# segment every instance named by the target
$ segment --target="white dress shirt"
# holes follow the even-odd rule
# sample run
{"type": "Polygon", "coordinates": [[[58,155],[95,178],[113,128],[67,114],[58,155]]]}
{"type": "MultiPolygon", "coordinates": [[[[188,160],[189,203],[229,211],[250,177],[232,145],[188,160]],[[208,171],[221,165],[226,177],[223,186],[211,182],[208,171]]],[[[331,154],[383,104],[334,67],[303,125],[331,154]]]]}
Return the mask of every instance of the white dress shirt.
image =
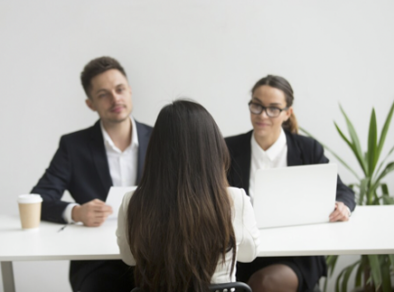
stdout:
{"type": "Polygon", "coordinates": [[[113,186],[132,186],[136,185],[137,177],[138,148],[139,145],[135,122],[133,118],[131,118],[132,128],[132,133],[131,142],[129,146],[122,152],[119,148],[117,148],[108,134],[101,123],[100,123],[103,136],[104,140],[104,145],[106,150],[106,154],[113,186]]]}
{"type": "MultiPolygon", "coordinates": [[[[252,206],[248,197],[243,189],[228,187],[228,193],[233,200],[232,211],[232,222],[236,240],[236,261],[245,262],[251,262],[256,258],[259,252],[260,237],[260,233],[257,226],[252,206]]],[[[127,215],[129,202],[134,192],[129,192],[124,197],[118,215],[118,226],[116,231],[117,241],[122,259],[127,265],[134,266],[136,263],[129,246],[128,241],[128,228],[127,215]]],[[[234,267],[233,273],[230,273],[232,258],[232,249],[225,255],[225,262],[221,256],[211,280],[211,283],[220,283],[235,282],[235,272],[236,267],[234,267]]]]}
{"type": "MultiPolygon", "coordinates": [[[[137,181],[138,146],[139,146],[136,124],[134,118],[130,117],[132,128],[132,135],[130,144],[123,152],[117,147],[115,145],[101,122],[100,125],[103,137],[106,154],[108,162],[109,170],[113,186],[132,186],[136,185],[137,181]]],[[[67,223],[73,223],[72,216],[72,211],[73,207],[80,204],[70,203],[63,212],[63,217],[67,223]]]]}
{"type": "Polygon", "coordinates": [[[255,174],[258,169],[267,169],[281,167],[287,167],[287,154],[288,150],[286,136],[283,129],[281,129],[281,132],[278,138],[270,148],[265,151],[260,147],[255,138],[253,133],[251,139],[251,165],[250,172],[249,191],[249,195],[253,204],[254,193],[255,189],[255,174]]]}

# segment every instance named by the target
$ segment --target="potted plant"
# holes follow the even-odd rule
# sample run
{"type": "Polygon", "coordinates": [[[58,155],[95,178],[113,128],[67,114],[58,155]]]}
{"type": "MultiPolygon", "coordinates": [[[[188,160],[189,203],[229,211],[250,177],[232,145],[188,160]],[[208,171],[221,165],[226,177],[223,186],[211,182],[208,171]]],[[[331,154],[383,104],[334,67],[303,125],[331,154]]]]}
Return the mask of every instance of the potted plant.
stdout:
{"type": "MultiPolygon", "coordinates": [[[[352,123],[341,106],[340,109],[346,121],[349,136],[348,138],[334,121],[335,126],[340,136],[349,147],[357,160],[362,172],[361,176],[352,168],[338,155],[327,146],[322,144],[325,149],[329,151],[332,155],[354,175],[356,182],[348,186],[356,192],[356,201],[358,205],[381,205],[394,204],[394,198],[390,196],[387,184],[383,182],[384,177],[394,170],[394,161],[386,162],[394,150],[394,145],[389,151],[385,157],[381,159],[381,154],[392,118],[394,109],[394,102],[393,102],[386,119],[378,139],[378,131],[375,110],[372,109],[369,125],[367,152],[363,152],[355,129],[352,123]]],[[[358,291],[373,291],[392,292],[392,288],[391,275],[394,271],[394,255],[361,255],[360,259],[354,263],[344,268],[337,277],[335,288],[337,292],[346,292],[348,281],[353,271],[355,271],[355,286],[358,291]]],[[[328,276],[331,277],[337,262],[338,256],[327,256],[328,276]]],[[[313,136],[301,127],[301,131],[312,137],[313,136]]],[[[326,291],[327,283],[327,278],[323,289],[326,291]]]]}

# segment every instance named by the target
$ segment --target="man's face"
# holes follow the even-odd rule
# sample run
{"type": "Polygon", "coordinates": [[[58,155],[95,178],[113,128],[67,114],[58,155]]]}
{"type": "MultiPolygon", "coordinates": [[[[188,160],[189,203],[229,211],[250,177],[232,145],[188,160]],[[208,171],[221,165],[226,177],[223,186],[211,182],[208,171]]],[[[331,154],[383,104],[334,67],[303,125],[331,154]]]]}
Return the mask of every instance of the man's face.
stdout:
{"type": "Polygon", "coordinates": [[[132,110],[131,89],[125,76],[119,71],[115,69],[110,69],[92,78],[91,83],[90,98],[86,99],[86,103],[90,109],[97,112],[104,125],[121,123],[127,119],[130,115],[132,110]]]}

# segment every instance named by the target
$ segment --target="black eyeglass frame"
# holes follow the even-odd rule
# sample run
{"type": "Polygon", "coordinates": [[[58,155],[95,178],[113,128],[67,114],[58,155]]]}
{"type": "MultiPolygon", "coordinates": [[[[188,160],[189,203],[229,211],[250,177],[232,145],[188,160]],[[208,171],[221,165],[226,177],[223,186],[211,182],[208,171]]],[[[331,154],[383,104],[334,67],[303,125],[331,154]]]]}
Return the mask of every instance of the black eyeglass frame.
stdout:
{"type": "Polygon", "coordinates": [[[275,107],[269,106],[271,107],[266,107],[258,103],[256,103],[252,101],[251,101],[248,103],[249,109],[252,114],[259,115],[264,111],[268,117],[273,118],[278,117],[282,111],[285,111],[289,109],[289,107],[286,107],[282,109],[277,107],[275,107]],[[270,115],[268,112],[268,110],[269,108],[277,110],[279,110],[279,113],[275,116],[270,115]],[[256,106],[260,107],[261,110],[257,113],[251,111],[250,107],[253,103],[254,106],[256,106]]]}

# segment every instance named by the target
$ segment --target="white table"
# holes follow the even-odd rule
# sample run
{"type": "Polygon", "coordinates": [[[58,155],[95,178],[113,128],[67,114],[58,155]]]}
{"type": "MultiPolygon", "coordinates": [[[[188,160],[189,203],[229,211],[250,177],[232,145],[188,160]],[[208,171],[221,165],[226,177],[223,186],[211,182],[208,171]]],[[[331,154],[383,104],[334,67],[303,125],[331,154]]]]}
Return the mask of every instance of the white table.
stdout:
{"type": "Polygon", "coordinates": [[[298,226],[267,229],[261,231],[262,250],[259,255],[262,256],[296,256],[319,255],[337,255],[384,254],[394,254],[394,205],[389,206],[358,206],[348,222],[340,222],[298,226]]]}
{"type": "MultiPolygon", "coordinates": [[[[277,228],[261,230],[261,249],[260,256],[290,256],[323,255],[358,254],[394,254],[394,206],[370,206],[368,207],[357,207],[349,222],[331,223],[277,228]]],[[[45,222],[41,222],[40,230],[33,232],[21,230],[18,216],[2,216],[0,218],[0,258],[3,278],[4,292],[11,292],[15,291],[12,262],[15,261],[56,260],[87,260],[120,259],[119,251],[117,246],[115,233],[116,225],[116,220],[109,220],[100,227],[96,228],[89,228],[79,225],[69,225],[62,231],[58,232],[62,225],[45,222]]]]}

